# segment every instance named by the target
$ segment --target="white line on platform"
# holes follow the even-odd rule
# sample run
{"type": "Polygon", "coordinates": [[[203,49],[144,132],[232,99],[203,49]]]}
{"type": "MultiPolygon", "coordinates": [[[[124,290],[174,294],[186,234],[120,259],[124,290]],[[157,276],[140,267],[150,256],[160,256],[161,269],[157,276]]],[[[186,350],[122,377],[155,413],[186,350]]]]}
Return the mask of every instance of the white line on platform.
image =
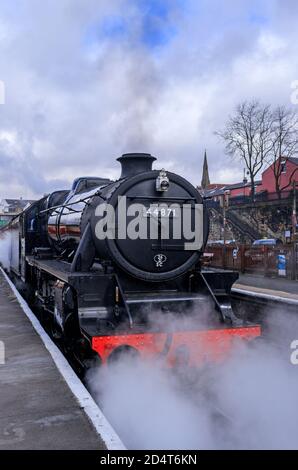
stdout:
{"type": "Polygon", "coordinates": [[[264,292],[259,292],[247,290],[239,288],[232,288],[232,292],[248,295],[250,296],[262,298],[270,300],[277,301],[285,303],[294,305],[298,305],[298,300],[287,297],[280,296],[276,295],[268,294],[264,292]]]}
{"type": "Polygon", "coordinates": [[[100,409],[88,391],[79,379],[63,355],[45,331],[40,323],[26,302],[20,294],[12,282],[1,267],[0,268],[9,285],[13,291],[21,307],[36,331],[41,338],[46,348],[51,355],[58,369],[77,400],[80,406],[85,412],[98,434],[105,443],[108,450],[126,450],[126,448],[117,434],[105,417],[100,409]]]}

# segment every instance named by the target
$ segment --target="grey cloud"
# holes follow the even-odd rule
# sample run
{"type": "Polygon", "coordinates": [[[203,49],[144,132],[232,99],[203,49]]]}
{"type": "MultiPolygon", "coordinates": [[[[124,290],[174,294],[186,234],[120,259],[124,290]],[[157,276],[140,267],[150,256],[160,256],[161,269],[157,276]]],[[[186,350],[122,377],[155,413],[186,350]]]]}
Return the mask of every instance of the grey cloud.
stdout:
{"type": "Polygon", "coordinates": [[[29,0],[14,6],[15,2],[1,2],[0,28],[0,70],[6,85],[6,104],[0,107],[0,157],[2,162],[0,174],[1,190],[14,197],[15,186],[7,187],[8,174],[15,184],[37,196],[48,190],[69,184],[74,177],[84,174],[102,174],[115,177],[119,174],[115,158],[124,151],[149,151],[161,159],[158,165],[169,164],[170,169],[181,173],[195,184],[200,181],[201,163],[204,148],[207,148],[212,181],[242,178],[242,167],[228,169],[229,163],[221,145],[214,136],[214,130],[221,128],[238,101],[254,96],[274,103],[289,104],[290,82],[296,78],[297,58],[293,38],[297,39],[297,32],[289,26],[296,2],[266,1],[259,2],[219,0],[197,2],[189,0],[185,12],[173,9],[169,20],[176,29],[176,33],[166,45],[151,49],[142,43],[142,16],[134,1],[58,0],[45,1],[29,0]],[[99,34],[97,41],[88,39],[88,29],[110,14],[123,16],[129,26],[127,33],[120,37],[104,37],[99,34]],[[1,134],[14,134],[15,141],[7,150],[1,134]],[[269,18],[266,22],[248,20],[254,11],[269,18]]]}

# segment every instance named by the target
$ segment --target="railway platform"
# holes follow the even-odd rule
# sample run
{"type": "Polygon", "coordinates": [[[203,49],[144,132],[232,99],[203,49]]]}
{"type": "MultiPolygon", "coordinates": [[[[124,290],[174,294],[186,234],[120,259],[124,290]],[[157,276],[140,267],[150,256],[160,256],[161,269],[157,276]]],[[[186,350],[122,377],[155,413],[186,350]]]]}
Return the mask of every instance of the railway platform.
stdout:
{"type": "MultiPolygon", "coordinates": [[[[47,340],[44,340],[26,313],[18,296],[4,274],[0,271],[0,343],[1,347],[0,368],[0,450],[38,450],[42,449],[53,450],[101,450],[121,447],[116,438],[111,437],[111,431],[108,438],[104,440],[100,434],[100,429],[106,429],[104,419],[96,409],[95,403],[74,373],[60,352],[45,333],[47,340]],[[64,359],[67,374],[63,376],[61,365],[64,359]],[[53,358],[58,359],[60,354],[60,368],[53,358]],[[98,423],[91,419],[92,413],[98,423]]],[[[35,319],[41,330],[39,322],[35,319]]]]}
{"type": "Polygon", "coordinates": [[[266,277],[250,274],[240,274],[237,282],[233,285],[232,292],[249,295],[275,301],[293,305],[297,305],[298,310],[298,281],[286,279],[281,277],[279,278],[266,277]]]}

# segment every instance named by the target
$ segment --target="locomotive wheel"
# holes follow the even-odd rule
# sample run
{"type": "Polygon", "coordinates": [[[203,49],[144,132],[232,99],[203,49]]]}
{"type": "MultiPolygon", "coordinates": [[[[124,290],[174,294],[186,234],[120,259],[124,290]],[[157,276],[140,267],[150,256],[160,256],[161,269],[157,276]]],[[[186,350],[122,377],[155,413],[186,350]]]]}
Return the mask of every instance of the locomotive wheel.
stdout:
{"type": "Polygon", "coordinates": [[[125,345],[118,347],[112,351],[107,360],[107,363],[109,366],[123,361],[134,362],[139,360],[140,358],[140,354],[138,350],[130,346],[126,346],[125,345]]]}

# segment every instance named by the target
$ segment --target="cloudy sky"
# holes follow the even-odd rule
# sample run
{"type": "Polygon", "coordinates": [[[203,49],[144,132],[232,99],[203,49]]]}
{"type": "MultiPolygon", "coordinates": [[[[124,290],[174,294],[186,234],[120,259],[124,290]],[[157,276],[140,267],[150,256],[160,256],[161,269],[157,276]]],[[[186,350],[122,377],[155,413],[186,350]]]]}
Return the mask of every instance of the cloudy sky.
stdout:
{"type": "Polygon", "coordinates": [[[5,104],[0,105],[0,197],[37,197],[50,190],[68,187],[73,178],[82,175],[96,175],[117,178],[120,169],[114,159],[125,152],[140,151],[150,152],[159,158],[158,166],[180,173],[195,184],[200,182],[203,152],[207,148],[211,182],[234,182],[242,179],[243,164],[232,162],[224,155],[223,146],[213,132],[221,128],[239,101],[255,97],[269,103],[290,105],[291,83],[298,78],[297,30],[298,4],[296,0],[0,0],[0,78],[5,84],[5,104]]]}

